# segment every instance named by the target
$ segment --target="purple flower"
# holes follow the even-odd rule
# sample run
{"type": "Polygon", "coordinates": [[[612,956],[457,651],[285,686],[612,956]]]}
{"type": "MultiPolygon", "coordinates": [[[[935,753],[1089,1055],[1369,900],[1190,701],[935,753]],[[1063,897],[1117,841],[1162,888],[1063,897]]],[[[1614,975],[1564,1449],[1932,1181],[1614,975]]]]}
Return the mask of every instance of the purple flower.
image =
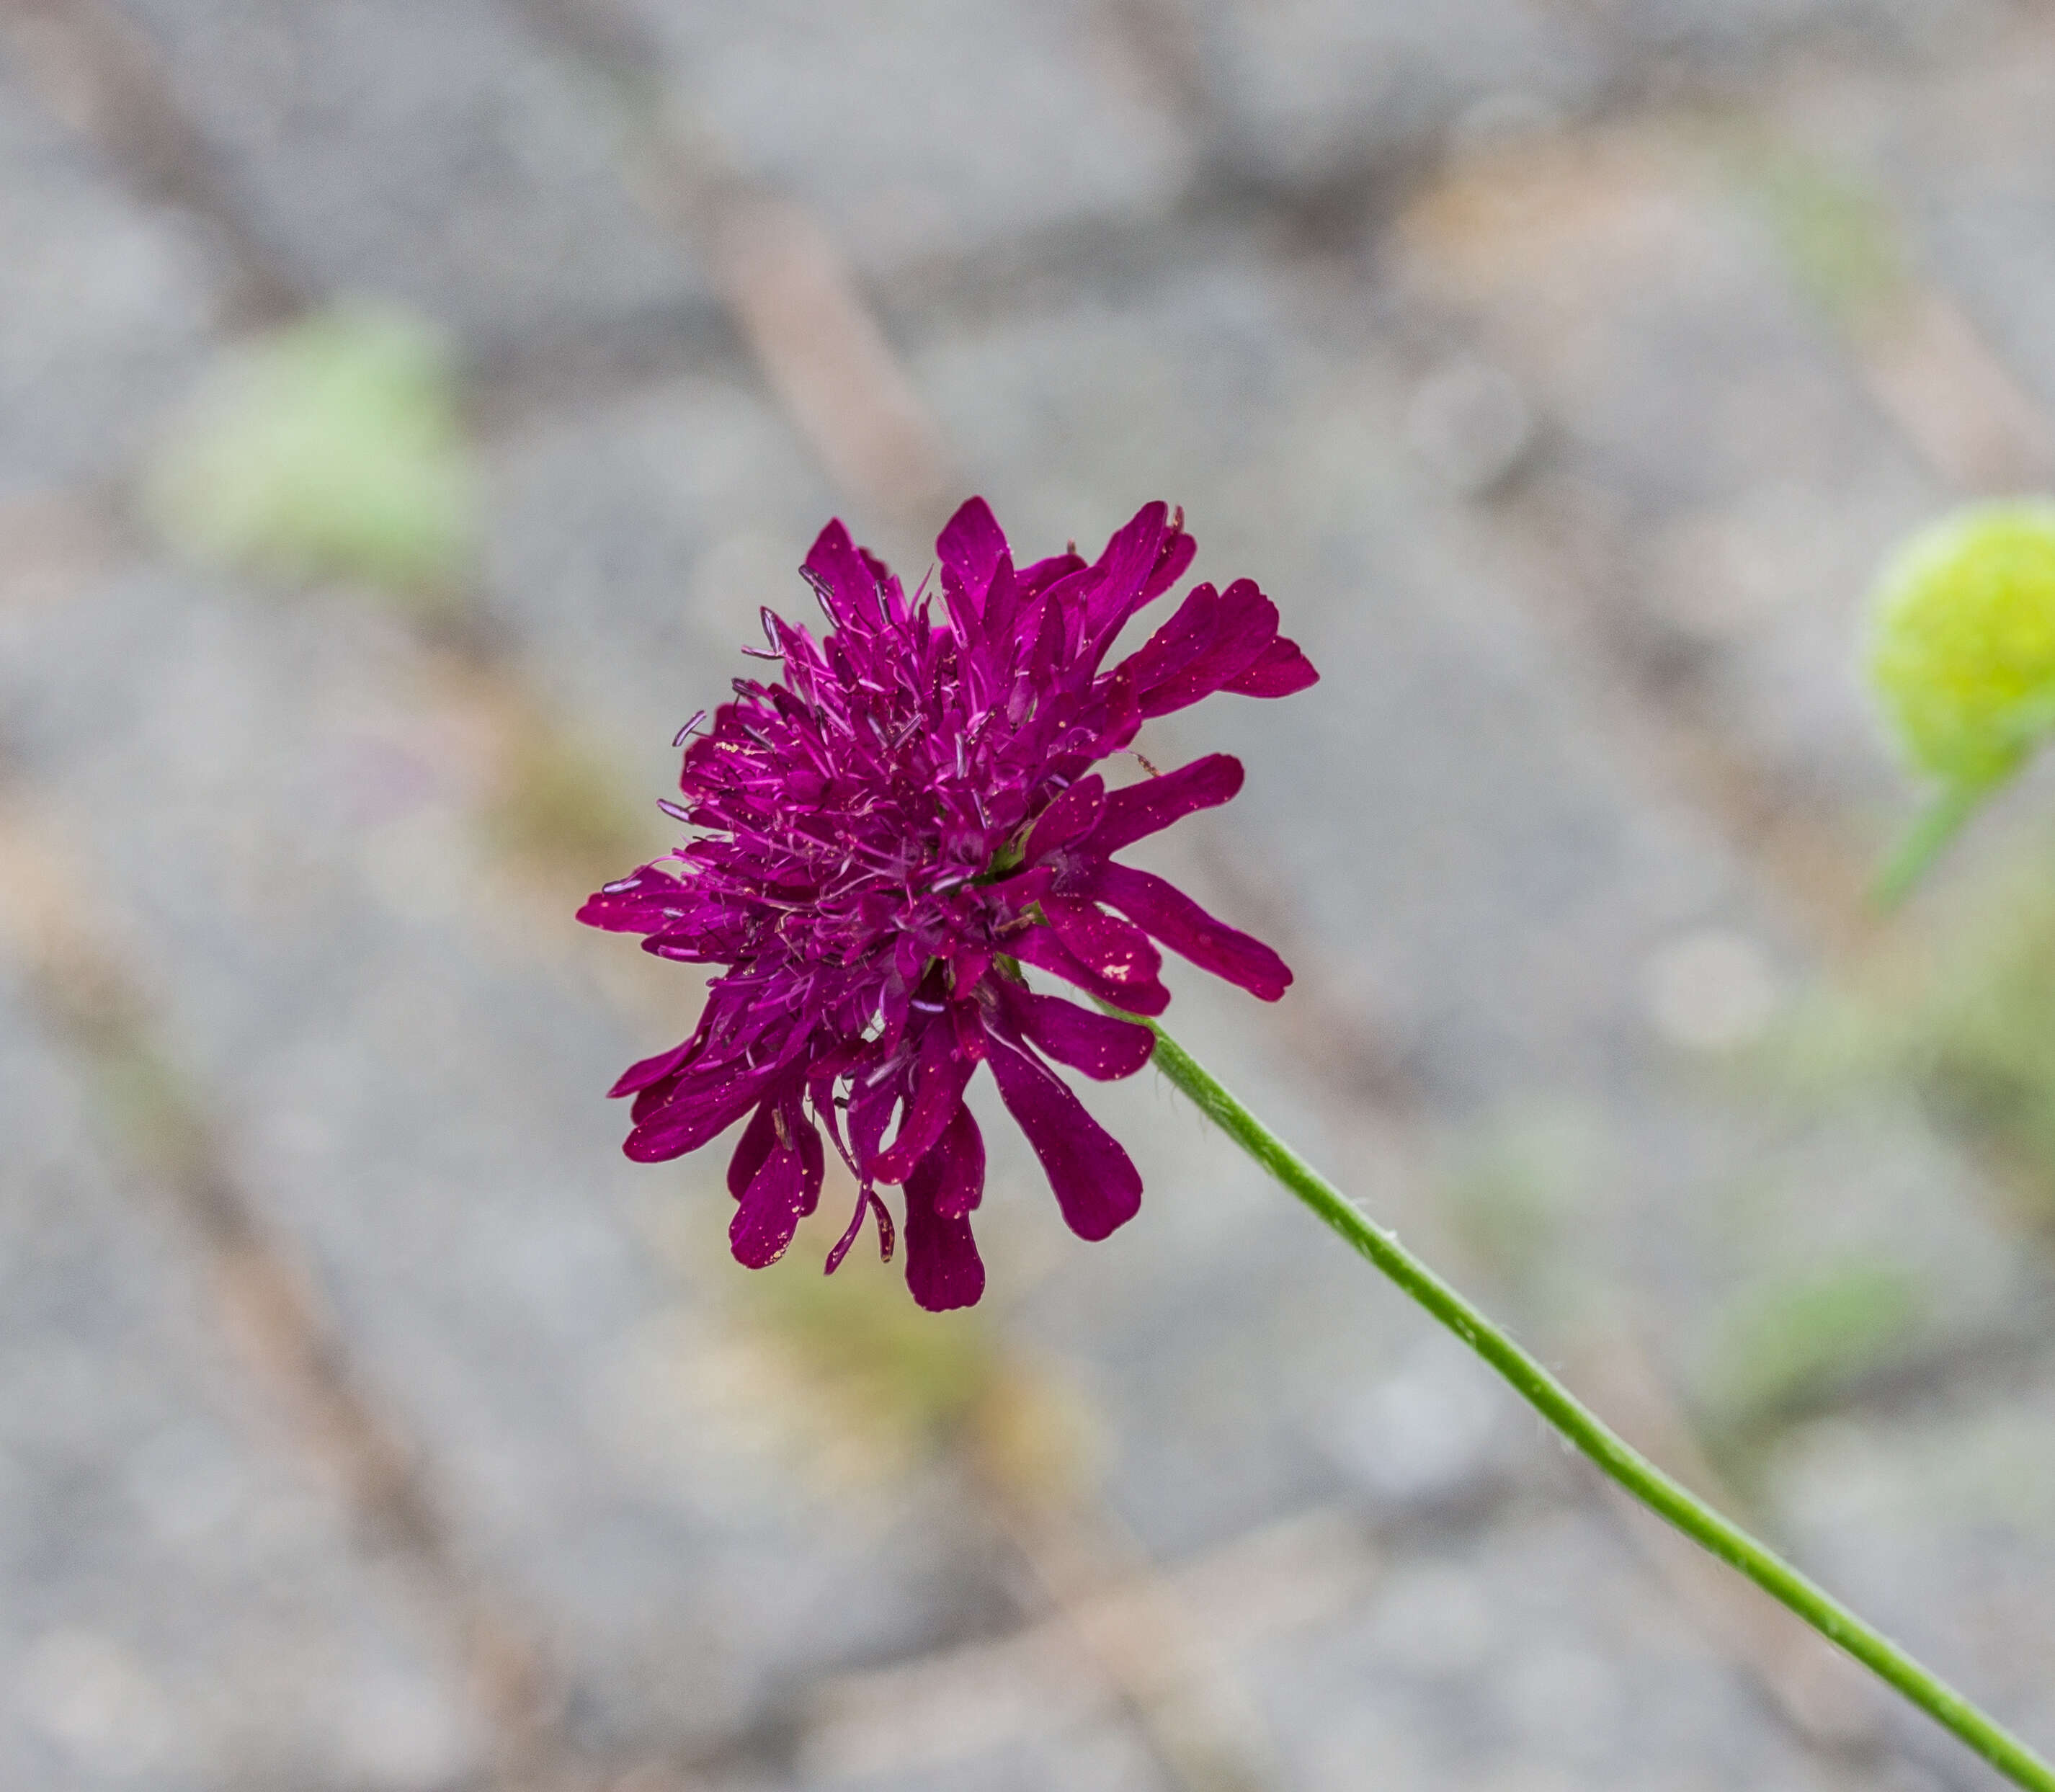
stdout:
{"type": "Polygon", "coordinates": [[[1160,502],[1142,509],[1089,566],[1072,551],[1018,570],[988,507],[971,499],[940,535],[941,615],[831,521],[802,569],[831,625],[819,640],[765,610],[766,658],[783,663],[774,682],[744,680],[685,748],[674,816],[700,831],[671,855],[598,892],[578,917],[593,926],[640,933],[657,956],[725,966],[689,1039],[627,1071],[611,1093],[634,1097],[626,1155],[646,1162],[692,1151],[747,1116],[729,1166],[733,1254],[751,1268],[777,1260],[823,1186],[822,1127],[859,1183],[854,1214],[826,1263],[832,1272],[872,1213],[889,1258],[893,1230],[878,1185],[903,1187],[908,1284],[920,1305],[935,1311],[975,1304],[984,1282],[969,1218],[983,1194],[984,1144],[963,1096],[981,1063],[1042,1162],[1067,1223],[1083,1238],[1102,1239],[1137,1212],[1142,1183],[1125,1151],[1087,1114],[1050,1060],[1103,1080],[1132,1075],[1151,1055],[1150,1029],[1029,989],[1019,967],[1031,965],[1128,1013],[1154,1016],[1167,1008],[1158,945],[1272,1001],[1292,979],[1271,949],[1217,920],[1161,877],[1114,862],[1119,849],[1238,791],[1243,768],[1222,753],[1110,791],[1092,765],[1129,748],[1142,722],[1224,689],[1264,698],[1302,690],[1318,677],[1253,582],[1194,586],[1169,621],[1110,671],[1099,669],[1124,625],[1185,573],[1195,544],[1160,502]]]}

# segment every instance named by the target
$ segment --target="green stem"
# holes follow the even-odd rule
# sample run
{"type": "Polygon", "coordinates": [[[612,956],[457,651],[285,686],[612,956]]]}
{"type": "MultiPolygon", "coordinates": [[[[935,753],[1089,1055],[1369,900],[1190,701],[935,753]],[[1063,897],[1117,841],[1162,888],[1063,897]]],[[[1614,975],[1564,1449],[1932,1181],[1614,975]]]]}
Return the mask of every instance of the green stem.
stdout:
{"type": "Polygon", "coordinates": [[[1895,908],[1929,869],[1992,790],[1996,780],[1981,780],[1950,784],[1940,790],[1919,812],[1888,860],[1873,886],[1873,899],[1883,909],[1895,908]]]}
{"type": "Polygon", "coordinates": [[[1389,1233],[1378,1227],[1291,1149],[1152,1020],[1144,1022],[1157,1035],[1153,1063],[1213,1122],[1330,1227],[1490,1364],[1550,1423],[1615,1482],[1670,1523],[1751,1580],[1947,1728],[2014,1782],[2038,1792],[2055,1792],[2055,1769],[1874,1628],[1651,1463],[1588,1410],[1544,1366],[1389,1233]]]}

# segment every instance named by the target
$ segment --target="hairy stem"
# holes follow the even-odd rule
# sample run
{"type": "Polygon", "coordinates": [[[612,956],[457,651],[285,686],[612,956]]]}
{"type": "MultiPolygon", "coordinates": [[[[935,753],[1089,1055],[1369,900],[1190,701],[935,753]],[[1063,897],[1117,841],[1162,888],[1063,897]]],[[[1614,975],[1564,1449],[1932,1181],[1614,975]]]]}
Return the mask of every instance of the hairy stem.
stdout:
{"type": "Polygon", "coordinates": [[[1388,1233],[1377,1226],[1279,1138],[1154,1021],[1142,1021],[1157,1035],[1153,1063],[1202,1111],[1327,1225],[1497,1371],[1546,1419],[1611,1478],[1662,1518],[1751,1580],[1952,1732],[2015,1784],[2038,1792],[2055,1792],[2055,1768],[1897,1645],[1635,1450],[1579,1401],[1547,1368],[1388,1233]]]}

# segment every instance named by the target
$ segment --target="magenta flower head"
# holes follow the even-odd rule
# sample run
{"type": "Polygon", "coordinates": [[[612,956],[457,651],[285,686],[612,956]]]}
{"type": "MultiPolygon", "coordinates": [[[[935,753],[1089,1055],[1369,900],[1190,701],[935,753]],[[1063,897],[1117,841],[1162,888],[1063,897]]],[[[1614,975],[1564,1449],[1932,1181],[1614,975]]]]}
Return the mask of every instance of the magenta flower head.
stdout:
{"type": "Polygon", "coordinates": [[[1032,965],[1127,1013],[1155,1016],[1168,1007],[1158,944],[1269,1001],[1282,996],[1292,973],[1270,948],[1218,921],[1162,878],[1114,861],[1120,849],[1238,791],[1243,768],[1223,753],[1110,791],[1093,765],[1129,749],[1142,724],[1223,689],[1261,698],[1298,692],[1318,677],[1253,582],[1198,585],[1138,651],[1101,669],[1122,627],[1185,572],[1195,544],[1162,503],[1145,507],[1088,566],[1073,551],[1017,569],[988,507],[972,498],[938,537],[941,594],[907,598],[896,577],[831,521],[802,569],[829,621],[819,640],[765,610],[766,657],[783,668],[771,683],[739,678],[704,733],[688,723],[675,818],[698,831],[673,854],[595,894],[578,918],[598,927],[639,933],[657,956],[723,966],[689,1039],[629,1069],[611,1093],[634,1097],[626,1155],[647,1162],[691,1152],[747,1116],[728,1168],[733,1255],[751,1268],[775,1261],[819,1198],[826,1162],[822,1128],[858,1183],[854,1213],[826,1265],[832,1272],[872,1213],[889,1258],[893,1229],[879,1185],[903,1188],[907,1282],[920,1305],[937,1311],[975,1304],[985,1282],[970,1222],[984,1189],[984,1144],[964,1095],[981,1064],[1039,1158],[1071,1229],[1101,1240],[1138,1211],[1142,1182],[1122,1147],[1090,1117],[1050,1061],[1106,1080],[1138,1071],[1155,1043],[1148,1028],[1028,988],[1020,967],[1032,965]]]}

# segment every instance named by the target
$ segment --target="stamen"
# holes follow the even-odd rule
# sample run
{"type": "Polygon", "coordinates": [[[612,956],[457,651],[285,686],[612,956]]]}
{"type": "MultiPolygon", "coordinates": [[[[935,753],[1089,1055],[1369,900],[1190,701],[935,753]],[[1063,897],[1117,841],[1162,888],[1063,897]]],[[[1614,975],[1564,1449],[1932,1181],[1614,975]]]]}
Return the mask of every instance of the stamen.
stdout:
{"type": "Polygon", "coordinates": [[[875,1211],[879,1235],[881,1262],[888,1263],[892,1260],[894,1248],[895,1233],[890,1214],[874,1189],[866,1190],[870,1204],[875,1211]]]}
{"type": "MultiPolygon", "coordinates": [[[[844,1233],[829,1253],[825,1263],[823,1274],[832,1275],[839,1266],[860,1232],[870,1202],[877,1198],[867,1185],[861,1190],[853,1215],[844,1233]]],[[[885,1254],[888,1261],[889,1254],[888,1250],[885,1254]]]]}

